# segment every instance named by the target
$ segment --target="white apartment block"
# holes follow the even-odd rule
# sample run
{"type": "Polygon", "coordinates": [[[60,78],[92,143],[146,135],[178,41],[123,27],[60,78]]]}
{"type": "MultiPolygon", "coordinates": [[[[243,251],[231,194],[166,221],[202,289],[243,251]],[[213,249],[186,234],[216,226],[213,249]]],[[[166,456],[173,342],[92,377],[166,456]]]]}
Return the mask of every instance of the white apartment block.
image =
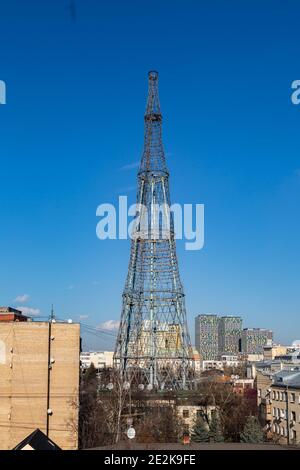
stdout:
{"type": "Polygon", "coordinates": [[[233,355],[222,355],[220,360],[206,360],[202,361],[202,369],[203,371],[208,370],[212,370],[216,369],[223,370],[225,366],[226,367],[237,367],[241,362],[238,357],[239,356],[233,355]]]}
{"type": "Polygon", "coordinates": [[[88,368],[90,367],[92,363],[96,369],[100,369],[112,367],[113,365],[113,356],[114,352],[112,351],[91,351],[89,352],[82,352],[80,355],[81,367],[83,370],[88,368]]]}

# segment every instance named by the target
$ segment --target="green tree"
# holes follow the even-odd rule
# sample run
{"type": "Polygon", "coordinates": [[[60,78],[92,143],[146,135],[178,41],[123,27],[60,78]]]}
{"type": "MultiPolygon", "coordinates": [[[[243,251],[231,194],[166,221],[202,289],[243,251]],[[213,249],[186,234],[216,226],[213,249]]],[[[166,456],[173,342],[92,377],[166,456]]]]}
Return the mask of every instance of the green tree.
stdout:
{"type": "Polygon", "coordinates": [[[240,433],[240,438],[241,442],[250,443],[260,443],[264,441],[264,435],[262,429],[258,420],[257,417],[253,416],[249,416],[246,421],[244,428],[241,434],[240,433]]]}
{"type": "Polygon", "coordinates": [[[191,435],[191,440],[194,442],[208,442],[209,440],[209,430],[207,425],[202,417],[198,417],[195,422],[191,435]]]}
{"type": "Polygon", "coordinates": [[[213,412],[211,420],[209,430],[209,435],[210,441],[215,442],[223,442],[224,438],[220,421],[219,417],[217,412],[213,412]]]}

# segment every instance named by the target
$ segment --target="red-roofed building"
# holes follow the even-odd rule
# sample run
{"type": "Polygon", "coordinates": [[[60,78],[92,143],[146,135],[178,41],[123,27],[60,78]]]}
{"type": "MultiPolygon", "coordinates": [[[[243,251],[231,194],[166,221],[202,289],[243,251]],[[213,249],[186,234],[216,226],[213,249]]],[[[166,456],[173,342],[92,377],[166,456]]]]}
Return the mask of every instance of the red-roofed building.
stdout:
{"type": "Polygon", "coordinates": [[[21,311],[11,307],[0,307],[0,322],[9,322],[13,321],[24,322],[28,321],[28,317],[24,315],[23,315],[21,311]]]}

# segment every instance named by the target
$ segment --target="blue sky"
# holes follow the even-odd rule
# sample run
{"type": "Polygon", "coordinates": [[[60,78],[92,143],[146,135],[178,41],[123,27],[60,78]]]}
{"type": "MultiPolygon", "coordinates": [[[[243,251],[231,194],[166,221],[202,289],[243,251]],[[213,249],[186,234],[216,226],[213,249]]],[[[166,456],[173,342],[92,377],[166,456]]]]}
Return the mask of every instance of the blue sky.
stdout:
{"type": "MultiPolygon", "coordinates": [[[[1,206],[0,254],[0,304],[25,306],[47,315],[54,302],[58,317],[78,319],[95,326],[120,317],[122,291],[128,266],[129,241],[101,241],[96,238],[96,207],[103,202],[116,203],[119,194],[127,194],[135,202],[136,168],[130,168],[141,156],[143,141],[143,118],[147,89],[147,72],[152,69],[159,70],[161,106],[164,118],[164,141],[169,165],[172,203],[205,203],[205,245],[203,251],[184,251],[184,242],[178,242],[178,254],[182,279],[185,287],[188,317],[193,340],[194,315],[206,312],[243,315],[245,327],[268,327],[274,329],[276,340],[286,343],[300,337],[299,250],[300,228],[299,212],[300,178],[299,137],[300,107],[291,103],[291,82],[300,78],[299,46],[300,32],[300,4],[296,1],[159,1],[121,1],[75,0],[76,18],[70,17],[69,0],[36,1],[1,0],[0,5],[0,79],[7,83],[7,105],[0,106],[1,206]],[[31,298],[14,301],[25,294],[31,298]]],[[[109,348],[109,344],[100,338],[85,337],[85,347],[109,348]]]]}

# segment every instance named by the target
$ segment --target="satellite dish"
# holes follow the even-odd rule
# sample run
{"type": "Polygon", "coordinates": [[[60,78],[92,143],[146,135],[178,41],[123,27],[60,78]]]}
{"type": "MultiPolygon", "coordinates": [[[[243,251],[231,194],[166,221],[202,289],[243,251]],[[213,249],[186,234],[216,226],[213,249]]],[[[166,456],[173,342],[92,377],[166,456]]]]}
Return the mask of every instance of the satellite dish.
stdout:
{"type": "Polygon", "coordinates": [[[133,427],[129,427],[127,431],[127,436],[130,440],[131,439],[135,438],[136,434],[136,432],[134,428],[133,427]]]}
{"type": "Polygon", "coordinates": [[[108,383],[107,388],[108,390],[112,390],[114,387],[113,383],[108,383]]]}
{"type": "Polygon", "coordinates": [[[150,391],[154,388],[153,387],[152,384],[148,384],[147,386],[147,390],[150,391]]]}
{"type": "Polygon", "coordinates": [[[142,391],[144,390],[144,384],[139,384],[138,387],[139,390],[142,391]]]}

